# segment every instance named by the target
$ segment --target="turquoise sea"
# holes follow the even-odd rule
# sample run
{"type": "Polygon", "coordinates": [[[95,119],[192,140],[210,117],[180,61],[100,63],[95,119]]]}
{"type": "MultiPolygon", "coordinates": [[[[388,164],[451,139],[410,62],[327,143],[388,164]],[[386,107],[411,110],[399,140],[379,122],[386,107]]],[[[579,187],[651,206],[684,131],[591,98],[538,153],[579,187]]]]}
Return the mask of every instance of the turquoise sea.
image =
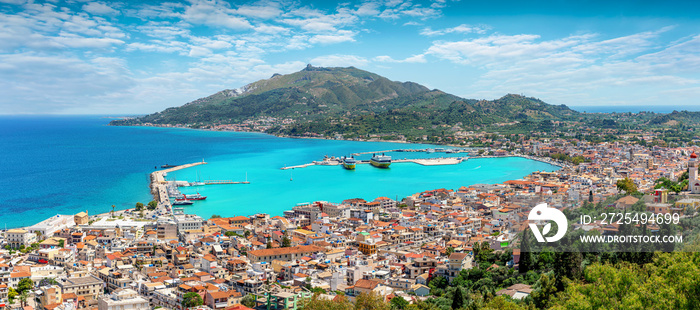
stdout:
{"type": "MultiPolygon", "coordinates": [[[[2,116],[0,123],[0,228],[27,226],[56,214],[73,214],[87,209],[92,214],[110,211],[113,204],[119,209],[132,208],[136,202],[146,203],[152,199],[148,187],[148,177],[155,167],[165,164],[184,164],[205,160],[209,164],[169,173],[168,179],[192,181],[198,179],[243,181],[247,178],[249,185],[213,185],[180,188],[184,194],[198,192],[209,197],[185,208],[187,213],[195,213],[207,218],[214,214],[229,216],[263,213],[278,215],[299,203],[321,200],[337,202],[350,198],[363,198],[369,200],[382,196],[401,198],[420,191],[439,188],[455,189],[475,183],[496,183],[519,178],[537,170],[552,171],[558,168],[547,164],[520,158],[472,159],[457,165],[437,166],[423,166],[411,163],[395,163],[388,169],[378,169],[366,164],[358,165],[356,170],[349,171],[337,166],[318,166],[282,171],[281,167],[309,163],[325,156],[342,156],[357,152],[378,151],[402,148],[419,148],[436,147],[416,144],[280,138],[258,133],[219,132],[164,128],[106,126],[110,119],[98,116],[2,116]]],[[[405,152],[386,154],[398,158],[453,156],[460,157],[466,154],[422,153],[405,152]]],[[[363,155],[359,159],[367,159],[372,155],[363,155]]]]}

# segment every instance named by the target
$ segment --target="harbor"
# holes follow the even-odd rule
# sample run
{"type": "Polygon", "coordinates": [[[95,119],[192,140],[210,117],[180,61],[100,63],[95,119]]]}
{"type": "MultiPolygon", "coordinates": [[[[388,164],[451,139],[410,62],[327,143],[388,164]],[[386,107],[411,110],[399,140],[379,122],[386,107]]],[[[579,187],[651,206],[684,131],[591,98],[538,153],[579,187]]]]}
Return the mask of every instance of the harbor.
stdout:
{"type": "Polygon", "coordinates": [[[381,151],[375,151],[361,152],[353,153],[352,156],[366,155],[376,153],[380,153],[403,152],[415,152],[436,153],[445,153],[449,154],[454,153],[468,153],[474,151],[467,148],[434,148],[435,149],[429,148],[424,149],[396,149],[381,151]]]}
{"type": "MultiPolygon", "coordinates": [[[[408,158],[400,159],[393,159],[391,163],[413,163],[425,166],[454,165],[461,163],[468,160],[468,157],[437,157],[435,158],[426,158],[406,159],[408,158]]],[[[323,166],[335,166],[344,164],[341,157],[330,157],[322,160],[300,165],[282,167],[281,170],[286,170],[290,169],[303,168],[316,165],[323,166]]],[[[355,164],[370,164],[370,160],[357,160],[355,164]]]]}
{"type": "Polygon", "coordinates": [[[170,208],[171,204],[169,198],[167,186],[168,182],[164,179],[167,173],[200,165],[207,164],[206,162],[202,161],[200,162],[192,163],[173,167],[161,170],[156,171],[151,174],[151,193],[153,194],[154,198],[159,204],[170,208]]]}

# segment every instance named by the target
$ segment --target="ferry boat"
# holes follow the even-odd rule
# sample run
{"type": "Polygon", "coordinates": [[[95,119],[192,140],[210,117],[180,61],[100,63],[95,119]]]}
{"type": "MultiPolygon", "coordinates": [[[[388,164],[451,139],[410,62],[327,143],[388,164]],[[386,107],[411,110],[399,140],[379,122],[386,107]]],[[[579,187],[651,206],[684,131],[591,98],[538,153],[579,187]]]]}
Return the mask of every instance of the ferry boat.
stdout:
{"type": "Polygon", "coordinates": [[[175,201],[171,204],[175,206],[180,205],[192,205],[193,203],[192,201],[188,200],[177,200],[175,201]]]}
{"type": "Polygon", "coordinates": [[[350,170],[354,170],[356,167],[356,160],[352,157],[344,157],[343,160],[343,164],[342,164],[344,168],[350,170]]]}
{"type": "Polygon", "coordinates": [[[383,154],[381,156],[374,154],[370,160],[370,164],[376,167],[381,168],[388,168],[391,163],[391,157],[383,154]]]}
{"type": "Polygon", "coordinates": [[[190,195],[186,194],[182,195],[184,196],[184,200],[204,200],[208,197],[207,196],[203,196],[198,193],[194,194],[192,194],[190,195]]]}

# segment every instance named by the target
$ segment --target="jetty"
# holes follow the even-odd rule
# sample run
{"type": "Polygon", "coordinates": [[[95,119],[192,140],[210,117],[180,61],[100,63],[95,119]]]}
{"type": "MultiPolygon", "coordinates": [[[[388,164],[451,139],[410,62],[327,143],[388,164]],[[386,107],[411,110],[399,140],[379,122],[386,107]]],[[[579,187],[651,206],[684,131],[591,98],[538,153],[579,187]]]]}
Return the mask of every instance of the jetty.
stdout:
{"type": "Polygon", "coordinates": [[[206,180],[202,182],[206,185],[210,185],[229,184],[250,184],[250,182],[246,181],[242,181],[222,180],[206,180]]]}
{"type": "Polygon", "coordinates": [[[150,177],[151,181],[150,188],[155,200],[164,205],[170,207],[170,202],[166,186],[168,182],[165,180],[165,176],[167,173],[200,165],[207,164],[207,163],[203,161],[199,162],[187,164],[156,171],[152,173],[150,177]]]}

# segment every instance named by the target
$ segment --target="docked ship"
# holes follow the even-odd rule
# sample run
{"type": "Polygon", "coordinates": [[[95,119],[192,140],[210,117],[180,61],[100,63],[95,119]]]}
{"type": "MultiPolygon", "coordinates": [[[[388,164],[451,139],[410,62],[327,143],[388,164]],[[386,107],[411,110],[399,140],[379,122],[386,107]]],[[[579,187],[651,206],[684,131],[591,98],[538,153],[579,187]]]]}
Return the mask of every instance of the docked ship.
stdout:
{"type": "Polygon", "coordinates": [[[344,157],[343,160],[343,164],[342,164],[344,168],[350,170],[354,170],[356,166],[356,160],[352,157],[344,157]]]}
{"type": "Polygon", "coordinates": [[[172,203],[172,205],[176,206],[181,205],[192,205],[193,203],[192,201],[184,199],[185,200],[177,200],[172,203]]]}
{"type": "Polygon", "coordinates": [[[190,195],[186,194],[182,195],[184,196],[184,200],[204,200],[208,197],[207,196],[203,196],[198,193],[194,194],[192,194],[190,195]]]}
{"type": "Polygon", "coordinates": [[[391,163],[391,157],[387,156],[382,153],[382,155],[381,156],[374,154],[370,160],[370,164],[376,167],[381,168],[388,168],[391,163]]]}

